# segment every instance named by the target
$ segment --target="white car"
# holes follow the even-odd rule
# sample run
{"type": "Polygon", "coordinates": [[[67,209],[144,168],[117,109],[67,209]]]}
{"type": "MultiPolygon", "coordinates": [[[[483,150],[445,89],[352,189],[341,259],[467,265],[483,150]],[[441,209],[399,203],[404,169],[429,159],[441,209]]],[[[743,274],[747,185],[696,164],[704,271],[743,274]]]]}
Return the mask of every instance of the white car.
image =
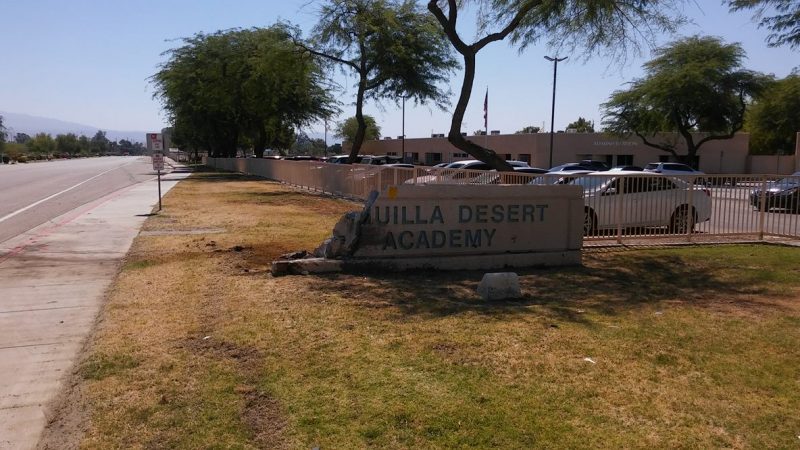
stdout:
{"type": "Polygon", "coordinates": [[[595,172],[572,180],[569,184],[583,186],[585,207],[584,234],[591,235],[604,230],[615,230],[619,225],[623,228],[637,228],[666,227],[669,232],[683,234],[693,232],[695,224],[711,220],[711,191],[701,186],[696,186],[674,177],[635,171],[620,171],[611,175],[606,172],[595,172]]]}
{"type": "Polygon", "coordinates": [[[555,171],[551,172],[549,171],[534,179],[528,184],[537,185],[546,185],[567,184],[577,178],[595,172],[588,170],[569,170],[565,171],[555,171]]]}
{"type": "Polygon", "coordinates": [[[643,170],[645,172],[650,172],[665,175],[704,175],[704,172],[694,169],[686,164],[667,162],[661,162],[657,163],[650,163],[645,166],[643,170]]]}
{"type": "MultiPolygon", "coordinates": [[[[466,171],[486,171],[492,169],[489,165],[482,161],[476,160],[464,160],[451,163],[440,169],[431,170],[430,174],[412,179],[406,180],[404,184],[460,184],[469,183],[470,179],[480,174],[479,173],[466,171]]],[[[528,167],[528,163],[521,161],[511,161],[505,161],[513,167],[528,167]]]]}

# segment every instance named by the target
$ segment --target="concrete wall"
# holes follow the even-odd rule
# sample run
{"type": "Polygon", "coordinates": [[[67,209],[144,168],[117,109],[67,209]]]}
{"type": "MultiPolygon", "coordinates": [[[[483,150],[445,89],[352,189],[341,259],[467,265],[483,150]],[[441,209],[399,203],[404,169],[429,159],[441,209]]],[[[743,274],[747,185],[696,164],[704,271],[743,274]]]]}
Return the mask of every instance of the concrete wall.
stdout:
{"type": "Polygon", "coordinates": [[[775,174],[786,175],[791,174],[797,171],[795,162],[796,158],[795,155],[752,155],[750,158],[748,173],[757,174],[775,174]]]}
{"type": "MultiPolygon", "coordinates": [[[[583,159],[592,159],[608,161],[612,166],[626,163],[640,166],[659,161],[661,157],[668,157],[668,153],[646,146],[636,137],[624,139],[609,136],[602,133],[555,133],[554,138],[553,165],[573,162],[583,159]],[[624,161],[632,157],[632,161],[624,161]]],[[[502,155],[510,155],[510,159],[528,160],[531,166],[546,168],[550,167],[550,133],[479,136],[467,137],[480,145],[487,146],[502,155]]],[[[401,139],[366,141],[362,148],[362,154],[387,154],[402,155],[404,147],[405,156],[417,155],[416,162],[424,164],[435,162],[430,156],[426,159],[426,154],[439,155],[441,162],[446,162],[470,158],[448,142],[446,138],[407,138],[404,145],[401,139]]],[[[740,133],[730,140],[711,141],[703,145],[699,153],[700,162],[699,168],[708,173],[745,173],[748,166],[749,133],[740,133]]],[[[662,138],[674,141],[680,153],[684,153],[682,142],[676,134],[664,134],[662,138]]]]}

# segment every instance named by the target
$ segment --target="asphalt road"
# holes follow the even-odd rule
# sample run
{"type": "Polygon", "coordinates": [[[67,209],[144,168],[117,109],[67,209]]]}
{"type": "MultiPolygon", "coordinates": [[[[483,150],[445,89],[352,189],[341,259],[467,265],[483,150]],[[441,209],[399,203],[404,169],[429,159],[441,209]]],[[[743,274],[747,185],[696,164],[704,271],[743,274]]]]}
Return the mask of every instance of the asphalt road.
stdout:
{"type": "Polygon", "coordinates": [[[0,165],[0,243],[18,235],[78,207],[118,190],[154,177],[149,157],[130,156],[128,157],[103,157],[8,165],[0,165]]]}

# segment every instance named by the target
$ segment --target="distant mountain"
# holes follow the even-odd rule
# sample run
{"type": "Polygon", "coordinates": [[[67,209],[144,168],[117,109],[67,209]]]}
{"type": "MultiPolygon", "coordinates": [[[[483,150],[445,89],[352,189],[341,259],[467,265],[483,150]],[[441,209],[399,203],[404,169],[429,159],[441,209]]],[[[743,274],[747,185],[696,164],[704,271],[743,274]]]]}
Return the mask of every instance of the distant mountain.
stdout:
{"type": "MultiPolygon", "coordinates": [[[[0,111],[0,116],[3,116],[3,124],[10,132],[12,136],[17,133],[24,133],[32,136],[38,133],[47,133],[54,136],[58,134],[74,133],[78,135],[94,136],[100,128],[88,125],[64,121],[56,119],[39,117],[30,115],[7,112],[0,111]]],[[[112,141],[118,141],[124,139],[134,142],[140,142],[144,143],[146,131],[130,131],[108,130],[103,129],[106,133],[106,137],[112,141]]]]}

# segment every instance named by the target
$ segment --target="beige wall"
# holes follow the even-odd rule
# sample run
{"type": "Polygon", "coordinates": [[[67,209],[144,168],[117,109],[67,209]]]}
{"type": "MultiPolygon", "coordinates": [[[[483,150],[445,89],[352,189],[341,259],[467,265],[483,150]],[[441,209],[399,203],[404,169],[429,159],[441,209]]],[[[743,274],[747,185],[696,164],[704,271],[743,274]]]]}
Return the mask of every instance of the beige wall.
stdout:
{"type": "Polygon", "coordinates": [[[796,171],[795,162],[795,155],[785,155],[781,156],[767,155],[751,155],[748,173],[757,174],[780,174],[784,175],[793,173],[796,171]]]}
{"type": "MultiPolygon", "coordinates": [[[[612,165],[618,165],[620,155],[632,155],[633,159],[632,164],[640,166],[659,161],[659,156],[669,155],[668,153],[646,146],[636,137],[622,139],[613,137],[600,133],[555,133],[554,138],[553,166],[583,159],[607,160],[610,156],[612,165]]],[[[531,134],[493,135],[487,136],[471,136],[467,138],[492,149],[501,154],[510,154],[512,159],[524,159],[519,155],[530,155],[530,165],[536,167],[549,168],[550,133],[545,133],[531,134]]],[[[708,173],[745,173],[748,167],[749,134],[740,132],[733,139],[708,142],[701,147],[699,168],[708,173]]],[[[427,163],[425,153],[440,154],[442,162],[446,162],[470,158],[449,143],[446,138],[413,138],[405,140],[405,154],[418,153],[418,163],[427,163]]],[[[362,148],[362,154],[390,154],[401,155],[403,143],[400,139],[366,141],[362,148]]],[[[685,153],[680,140],[675,140],[680,153],[685,153]]],[[[674,140],[678,135],[667,135],[674,140]]]]}

